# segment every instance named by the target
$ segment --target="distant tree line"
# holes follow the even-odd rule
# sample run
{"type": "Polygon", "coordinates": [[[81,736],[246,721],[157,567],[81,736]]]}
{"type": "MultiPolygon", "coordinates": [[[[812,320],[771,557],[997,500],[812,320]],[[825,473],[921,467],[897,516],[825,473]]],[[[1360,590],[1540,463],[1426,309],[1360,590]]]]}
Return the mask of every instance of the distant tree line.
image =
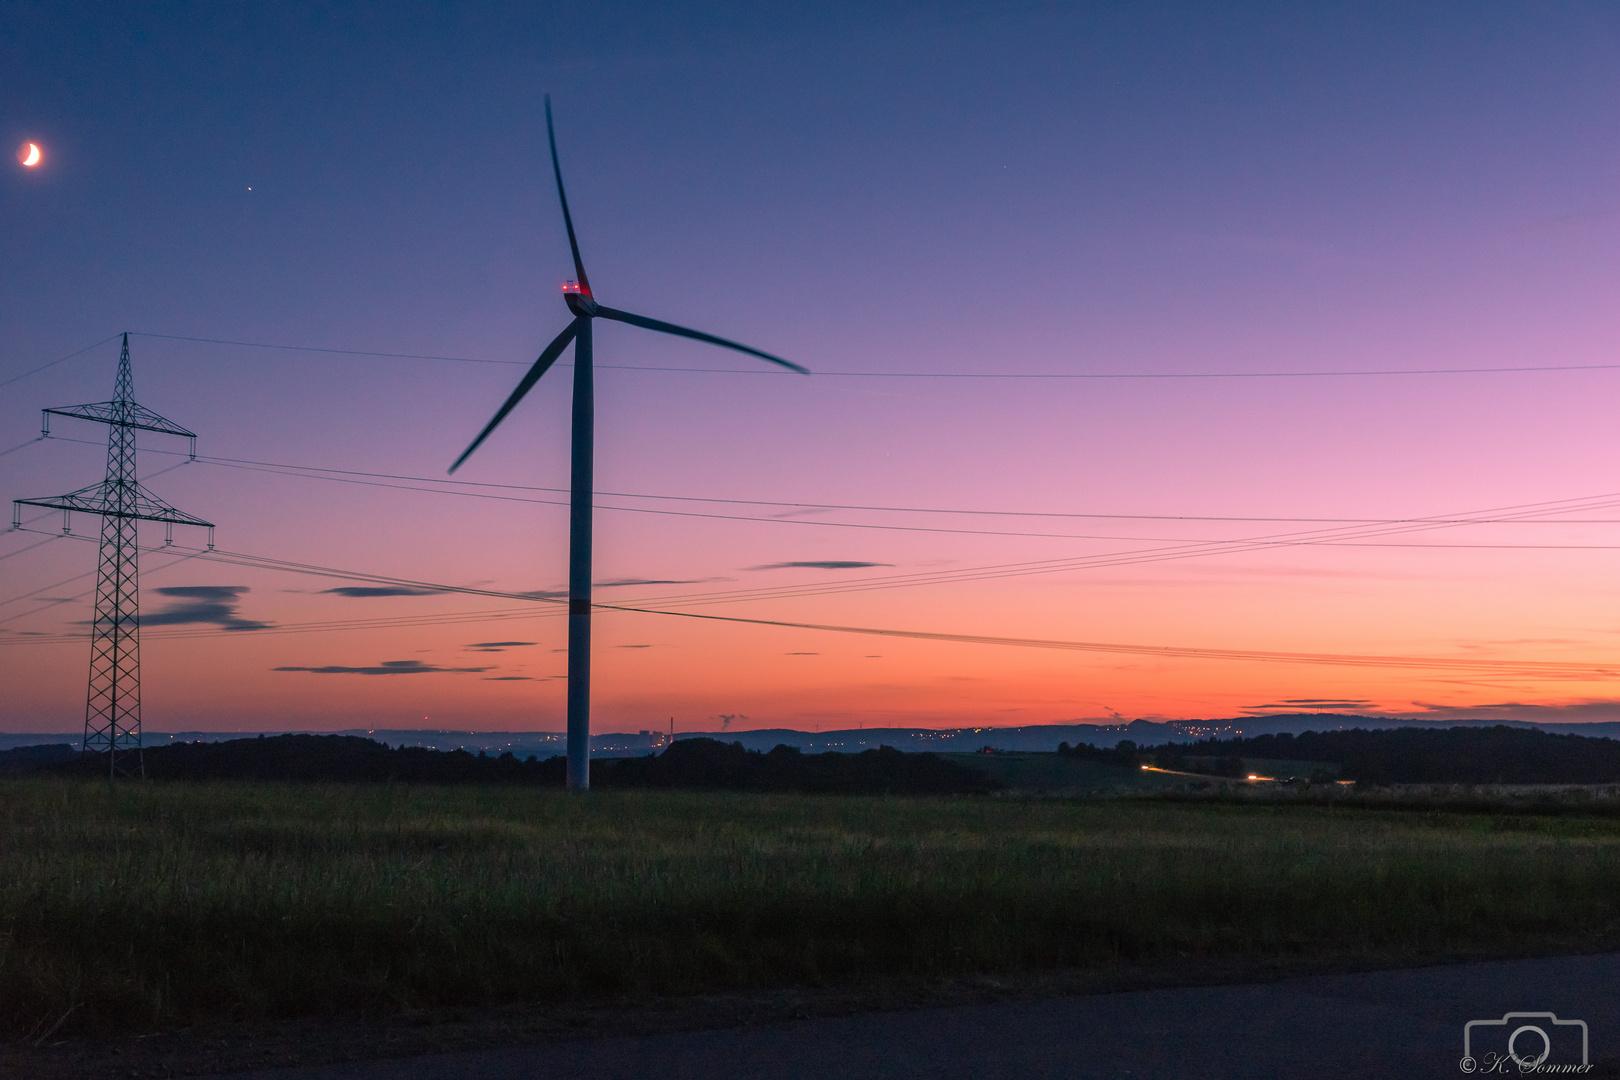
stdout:
{"type": "Polygon", "coordinates": [[[1102,748],[1089,743],[1082,743],[1072,746],[1067,741],[1060,743],[1057,751],[1058,755],[1112,764],[1136,766],[1142,763],[1143,755],[1133,740],[1121,740],[1112,748],[1102,748]]]}
{"type": "Polygon", "coordinates": [[[1169,767],[1188,762],[1232,764],[1230,770],[1204,768],[1191,770],[1237,776],[1236,765],[1244,759],[1338,763],[1341,777],[1371,784],[1416,783],[1620,783],[1620,741],[1498,725],[1436,729],[1403,728],[1282,734],[1200,742],[1161,748],[1152,755],[1169,767]]]}
{"type": "Polygon", "coordinates": [[[593,784],[599,774],[603,786],[711,788],[734,790],[918,794],[981,793],[995,786],[983,772],[951,762],[933,753],[906,753],[887,746],[852,754],[833,752],[809,754],[782,744],[767,752],[745,750],[740,742],[726,743],[708,737],[678,740],[657,757],[611,759],[593,765],[593,784]]]}
{"type": "Polygon", "coordinates": [[[64,763],[78,756],[76,751],[70,744],[42,744],[14,748],[0,752],[0,775],[15,774],[37,770],[48,765],[64,763]]]}
{"type": "MultiPolygon", "coordinates": [[[[562,787],[565,779],[565,759],[476,754],[463,750],[441,751],[419,747],[397,747],[357,736],[291,734],[215,742],[178,743],[147,749],[143,755],[148,778],[161,781],[239,780],[310,782],[339,781],[546,786],[562,787]]],[[[592,760],[592,786],[610,788],[668,788],[845,793],[944,794],[985,792],[994,786],[984,774],[929,753],[905,753],[888,747],[851,754],[833,752],[807,754],[781,744],[767,754],[706,737],[679,740],[657,756],[592,760]]],[[[0,753],[0,770],[45,772],[68,775],[103,776],[104,759],[67,752],[39,753],[46,748],[25,748],[36,752],[7,761],[16,751],[0,753]]]]}

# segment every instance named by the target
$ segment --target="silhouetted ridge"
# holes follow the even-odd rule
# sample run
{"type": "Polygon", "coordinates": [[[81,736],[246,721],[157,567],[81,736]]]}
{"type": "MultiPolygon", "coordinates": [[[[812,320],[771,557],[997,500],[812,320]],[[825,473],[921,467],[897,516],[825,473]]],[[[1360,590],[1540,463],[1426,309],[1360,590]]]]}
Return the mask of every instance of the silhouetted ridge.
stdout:
{"type": "Polygon", "coordinates": [[[1196,757],[1338,763],[1341,777],[1374,784],[1411,783],[1620,783],[1620,741],[1498,725],[1430,730],[1408,728],[1314,732],[1207,741],[1162,748],[1148,755],[1158,764],[1174,768],[1177,762],[1196,757]]]}
{"type": "Polygon", "coordinates": [[[55,765],[78,757],[78,749],[72,743],[59,743],[17,747],[0,752],[0,775],[12,774],[33,771],[49,765],[55,765]]]}
{"type": "Polygon", "coordinates": [[[627,758],[593,763],[593,782],[601,786],[680,788],[838,793],[939,794],[988,791],[993,785],[984,774],[928,753],[904,753],[887,746],[854,754],[831,753],[807,754],[782,744],[765,753],[745,749],[740,742],[726,743],[708,737],[678,740],[657,757],[627,758]]]}
{"type": "MultiPolygon", "coordinates": [[[[566,766],[563,757],[520,760],[510,753],[492,757],[463,750],[441,751],[418,747],[395,748],[358,736],[290,734],[210,743],[177,743],[144,751],[147,777],[161,781],[239,780],[310,782],[335,781],[563,786],[566,766]]],[[[929,754],[908,754],[886,747],[854,754],[806,754],[782,745],[765,754],[711,738],[681,739],[657,757],[598,759],[592,762],[593,786],[845,793],[942,794],[987,791],[993,786],[983,774],[929,754]]],[[[66,747],[31,765],[57,773],[100,776],[104,768],[99,757],[80,757],[66,747]]]]}
{"type": "MultiPolygon", "coordinates": [[[[495,758],[456,750],[444,752],[418,747],[393,748],[362,736],[292,734],[208,743],[180,743],[146,749],[143,754],[148,778],[159,780],[375,781],[438,783],[477,783],[562,784],[560,758],[521,761],[509,753],[495,758]]],[[[102,766],[95,756],[62,765],[52,771],[101,774],[102,766]]]]}

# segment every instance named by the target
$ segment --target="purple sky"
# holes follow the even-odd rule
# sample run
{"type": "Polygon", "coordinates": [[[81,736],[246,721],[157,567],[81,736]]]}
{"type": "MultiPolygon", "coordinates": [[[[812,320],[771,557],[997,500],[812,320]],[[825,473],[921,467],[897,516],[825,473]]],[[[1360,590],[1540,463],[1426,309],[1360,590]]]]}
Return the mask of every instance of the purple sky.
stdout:
{"type": "MultiPolygon", "coordinates": [[[[1265,653],[1261,658],[1166,657],[889,638],[624,614],[600,617],[596,725],[603,731],[740,714],[738,725],[1018,723],[1122,715],[1211,716],[1319,700],[1408,715],[1620,716],[1616,681],[1559,668],[1614,659],[1620,512],[1613,414],[1620,371],[1256,379],[982,379],[965,375],[1132,375],[1605,365],[1620,363],[1620,14],[1612,5],[801,5],[721,4],[115,6],[9,3],[0,22],[0,324],[0,496],[50,496],[100,479],[104,429],[62,420],[37,444],[38,409],[109,397],[116,341],[22,378],[31,369],[130,329],[138,400],[199,432],[204,456],[438,479],[519,378],[523,367],[252,349],[142,334],[527,362],[568,320],[557,287],[572,271],[545,154],[542,94],[553,94],[563,166],[591,280],[602,302],[741,340],[811,367],[808,380],[692,343],[599,323],[597,352],[598,372],[598,483],[603,491],[756,504],[605,498],[603,503],[717,517],[601,511],[597,566],[602,600],[767,620],[952,634],[1265,653]],[[1555,501],[1540,517],[1354,540],[1469,547],[1206,546],[1173,561],[1065,563],[1025,577],[971,571],[1340,526],[1310,522],[1165,520],[1202,517],[1406,519],[1555,501]],[[1379,666],[1387,655],[1503,663],[1497,668],[1379,666]],[[773,596],[688,606],[672,597],[786,586],[773,596]],[[1350,665],[1290,662],[1276,653],[1350,655],[1350,665]],[[921,574],[935,581],[867,590],[867,579],[921,574]],[[32,171],[8,154],[30,140],[46,153],[32,171]],[[912,514],[848,506],[1002,512],[912,514]]],[[[144,559],[146,725],[152,729],[376,726],[561,727],[562,622],[534,603],[460,594],[348,595],[325,590],[384,586],[155,554],[144,559]]],[[[217,524],[220,549],[414,581],[529,593],[564,586],[566,518],[562,507],[349,484],[198,462],[150,480],[154,491],[217,524]]],[[[92,545],[17,532],[0,537],[0,730],[72,730],[82,723],[86,617],[92,545]]],[[[455,479],[558,489],[567,486],[567,367],[558,367],[455,479]]],[[[559,493],[469,487],[484,494],[557,501],[559,493]]],[[[144,453],[143,477],[181,459],[144,453]]]]}

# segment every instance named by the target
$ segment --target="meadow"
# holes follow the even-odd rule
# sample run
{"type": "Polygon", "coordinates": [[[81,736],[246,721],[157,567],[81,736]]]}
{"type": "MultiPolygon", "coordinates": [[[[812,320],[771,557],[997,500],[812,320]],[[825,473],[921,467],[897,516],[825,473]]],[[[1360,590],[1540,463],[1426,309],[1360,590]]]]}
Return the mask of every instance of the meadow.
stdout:
{"type": "Polygon", "coordinates": [[[369,784],[129,783],[21,777],[0,782],[0,1017],[9,1037],[131,1032],[227,1019],[378,1014],[418,1008],[838,984],[1225,957],[1303,957],[1365,964],[1620,946],[1620,822],[1609,816],[1386,811],[1308,804],[986,797],[888,797],[600,790],[580,798],[541,788],[369,784]]]}

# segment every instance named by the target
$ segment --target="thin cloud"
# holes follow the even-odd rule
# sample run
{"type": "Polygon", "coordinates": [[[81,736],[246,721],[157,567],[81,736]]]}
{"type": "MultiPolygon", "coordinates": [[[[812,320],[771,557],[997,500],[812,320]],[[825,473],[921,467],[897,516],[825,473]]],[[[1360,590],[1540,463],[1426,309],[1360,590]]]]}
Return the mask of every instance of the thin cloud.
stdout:
{"type": "Polygon", "coordinates": [[[1425,719],[1468,720],[1512,720],[1551,723],[1571,723],[1605,721],[1620,721],[1620,699],[1584,699],[1551,705],[1512,701],[1469,706],[1457,706],[1418,701],[1412,703],[1425,719]]]}
{"type": "Polygon", "coordinates": [[[513,641],[473,643],[464,647],[466,651],[489,652],[502,652],[509,648],[531,646],[538,644],[534,642],[513,641]]]}
{"type": "Polygon", "coordinates": [[[656,579],[634,578],[620,578],[594,582],[594,586],[600,588],[707,583],[726,581],[732,579],[717,577],[710,577],[701,579],[656,579]]]}
{"type": "Polygon", "coordinates": [[[645,649],[653,647],[651,644],[626,644],[617,646],[618,648],[631,649],[645,649]]]}
{"type": "Polygon", "coordinates": [[[246,586],[179,586],[177,587],[161,587],[154,590],[160,595],[201,601],[232,602],[241,594],[250,590],[246,586]]]}
{"type": "Polygon", "coordinates": [[[825,569],[830,570],[889,567],[894,564],[848,560],[821,560],[817,561],[796,561],[762,565],[748,568],[753,571],[792,568],[825,569]]]}
{"type": "Polygon", "coordinates": [[[322,674],[397,675],[428,673],[480,673],[493,669],[489,667],[442,667],[415,660],[382,661],[378,666],[361,667],[339,666],[334,665],[319,667],[285,666],[273,668],[274,671],[299,672],[322,674]]]}
{"type": "Polygon", "coordinates": [[[523,676],[512,676],[486,677],[481,681],[536,681],[533,677],[523,676]]]}
{"type": "Polygon", "coordinates": [[[321,590],[319,594],[331,594],[354,598],[376,598],[380,597],[437,595],[442,591],[437,589],[405,587],[376,587],[350,586],[321,590]]]}
{"type": "Polygon", "coordinates": [[[155,589],[159,595],[171,597],[179,601],[160,611],[142,615],[140,622],[145,627],[173,625],[214,625],[229,631],[250,631],[268,628],[271,623],[243,618],[236,612],[239,595],[250,590],[245,586],[175,586],[155,589]]]}

